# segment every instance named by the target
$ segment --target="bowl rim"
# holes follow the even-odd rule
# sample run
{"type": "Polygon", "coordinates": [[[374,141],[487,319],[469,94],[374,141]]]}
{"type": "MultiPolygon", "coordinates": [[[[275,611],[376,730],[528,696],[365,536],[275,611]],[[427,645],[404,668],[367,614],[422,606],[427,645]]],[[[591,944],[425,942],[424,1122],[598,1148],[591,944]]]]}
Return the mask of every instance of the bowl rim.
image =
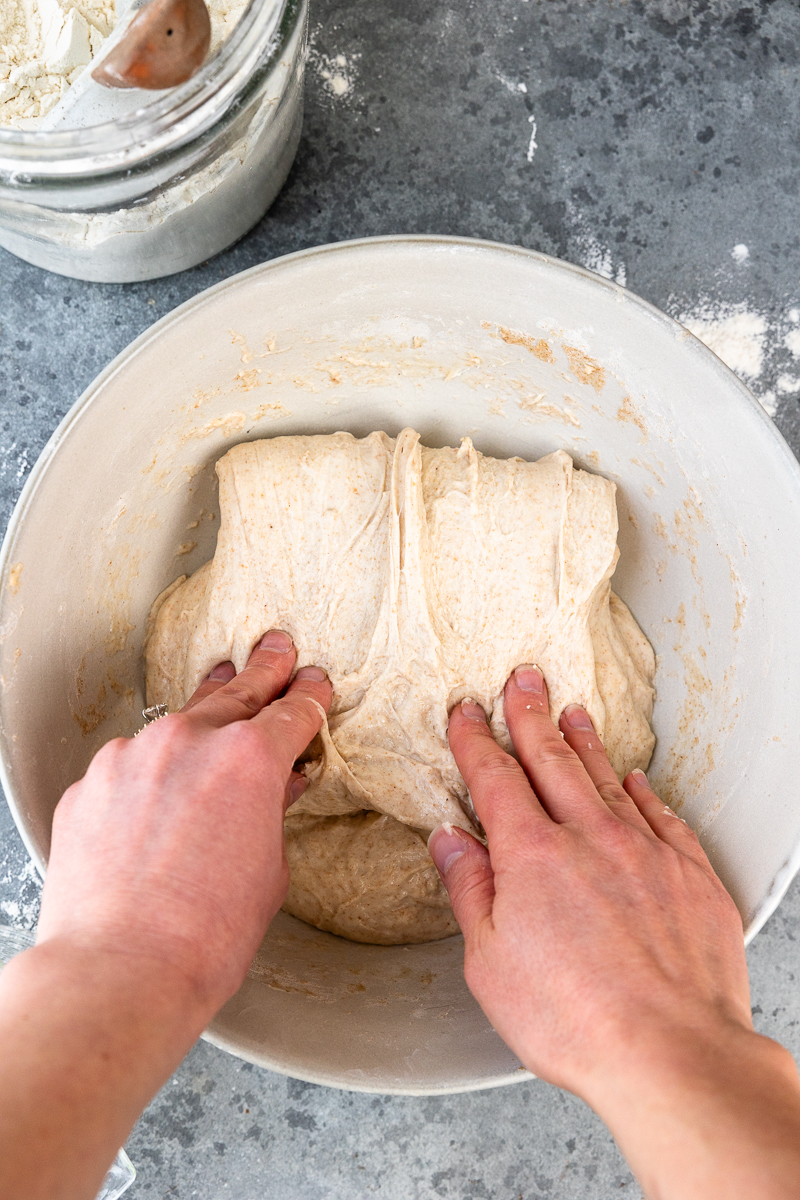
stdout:
{"type": "MultiPolygon", "coordinates": [[[[50,464],[73,425],[82,416],[115,373],[125,367],[141,350],[188,314],[251,279],[323,257],[394,246],[409,250],[416,247],[422,254],[438,248],[469,252],[481,251],[500,257],[512,257],[537,263],[551,271],[572,276],[583,285],[621,301],[681,339],[690,352],[703,356],[725,387],[756,412],[775,450],[800,492],[800,463],[777,427],[750,390],[718,356],[677,320],[625,287],[586,268],[533,249],[491,240],[452,235],[426,234],[394,234],[357,238],[308,247],[258,263],[193,295],[152,324],[121,350],[94,378],[60,420],[34,464],[16,502],[0,548],[0,614],[6,597],[6,583],[17,535],[50,464]]],[[[800,867],[800,838],[775,876],[772,885],[744,934],[746,945],[757,934],[776,909],[800,867]]],[[[17,830],[40,876],[44,878],[46,865],[28,833],[11,783],[6,756],[5,738],[0,734],[0,781],[17,830]]],[[[498,1086],[499,1080],[485,1086],[498,1086]]]]}
{"type": "Polygon", "coordinates": [[[254,1056],[235,1043],[231,1038],[219,1032],[213,1022],[201,1035],[202,1040],[244,1061],[253,1063],[277,1074],[309,1083],[342,1091],[373,1095],[399,1095],[415,1097],[458,1095],[494,1089],[537,1079],[536,1075],[522,1065],[513,1071],[457,1085],[428,1085],[424,1086],[396,1085],[389,1090],[380,1086],[343,1081],[332,1072],[315,1072],[302,1069],[290,1068],[267,1055],[254,1056]]]}

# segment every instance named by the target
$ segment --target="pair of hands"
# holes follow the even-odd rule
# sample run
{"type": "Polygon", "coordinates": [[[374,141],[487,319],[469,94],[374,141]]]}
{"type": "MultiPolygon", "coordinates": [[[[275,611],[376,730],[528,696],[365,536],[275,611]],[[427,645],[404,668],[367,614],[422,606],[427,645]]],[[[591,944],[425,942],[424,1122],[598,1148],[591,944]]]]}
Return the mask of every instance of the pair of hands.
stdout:
{"type": "MultiPolygon", "coordinates": [[[[545,682],[536,667],[518,668],[506,687],[505,711],[519,763],[496,745],[480,706],[464,702],[450,716],[450,744],[487,834],[489,850],[461,830],[439,827],[429,844],[466,939],[466,981],[502,1037],[537,1075],[586,1096],[637,1031],[723,1021],[749,1028],[750,1014],[740,918],[690,829],[659,801],[640,772],[619,784],[585,710],[572,706],[561,718],[563,738],[550,720],[545,682]]],[[[209,1019],[240,984],[263,933],[285,897],[288,875],[282,836],[283,814],[306,786],[292,764],[318,731],[333,694],[323,671],[306,666],[292,678],[296,655],[288,635],[274,629],[265,635],[239,676],[229,662],[215,668],[180,714],[156,722],[134,740],[115,739],[99,752],[84,778],[68,790],[57,809],[39,932],[40,943],[55,938],[171,963],[180,969],[209,1019]]]]}
{"type": "MultiPolygon", "coordinates": [[[[640,772],[618,783],[585,710],[571,705],[553,725],[541,672],[520,666],[505,687],[505,713],[519,762],[496,745],[480,706],[464,701],[450,716],[449,741],[488,838],[488,849],[464,831],[442,825],[428,841],[464,934],[466,981],[498,1032],[534,1073],[585,1098],[606,1121],[651,1200],[790,1200],[800,1177],[800,1082],[788,1052],[752,1032],[741,920],[691,830],[659,801],[640,772]]],[[[323,671],[307,666],[293,675],[297,655],[287,635],[274,630],[265,635],[239,676],[230,663],[217,665],[182,712],[150,725],[138,739],[109,742],[57,807],[37,946],[13,961],[0,983],[0,1169],[0,1192],[43,1200],[79,1200],[94,1194],[103,1171],[144,1105],[242,980],[263,933],[285,897],[288,877],[282,834],[283,814],[306,786],[292,765],[320,728],[333,694],[323,671]]]]}

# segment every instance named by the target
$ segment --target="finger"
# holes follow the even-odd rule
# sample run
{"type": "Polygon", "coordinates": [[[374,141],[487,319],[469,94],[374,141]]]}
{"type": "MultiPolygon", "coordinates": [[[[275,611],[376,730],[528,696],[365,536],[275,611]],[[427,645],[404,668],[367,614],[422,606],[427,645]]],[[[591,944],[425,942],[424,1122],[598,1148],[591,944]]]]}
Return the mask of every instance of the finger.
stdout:
{"type": "Polygon", "coordinates": [[[565,741],[577,755],[600,796],[611,812],[649,837],[656,837],[649,825],[619,781],[588,713],[581,706],[573,704],[567,706],[561,716],[559,724],[565,741]]]}
{"type": "Polygon", "coordinates": [[[644,772],[637,769],[625,777],[624,787],[655,835],[674,849],[713,873],[713,869],[696,835],[689,825],[658,797],[651,787],[644,772]]]}
{"type": "Polygon", "coordinates": [[[496,844],[499,838],[510,839],[517,843],[522,839],[535,836],[535,830],[551,826],[551,822],[540,805],[520,764],[499,746],[492,735],[482,708],[467,698],[451,712],[448,730],[450,746],[490,845],[496,844]]]}
{"type": "Polygon", "coordinates": [[[285,695],[262,710],[251,723],[268,739],[276,766],[288,774],[295,762],[319,731],[332,701],[332,687],[324,670],[313,665],[299,669],[285,695]]]}
{"type": "Polygon", "coordinates": [[[184,713],[190,710],[203,700],[217,691],[236,676],[236,672],[234,664],[228,661],[216,665],[199,686],[193,695],[180,711],[184,713]]]}
{"type": "Polygon", "coordinates": [[[296,770],[292,770],[288,779],[284,799],[284,813],[302,796],[308,786],[308,778],[296,770]]]}
{"type": "Polygon", "coordinates": [[[269,630],[262,638],[252,652],[245,668],[229,682],[218,688],[191,709],[192,719],[214,727],[221,727],[234,721],[251,719],[284,690],[289,681],[296,659],[296,653],[290,636],[279,630],[269,630]]]}
{"type": "Polygon", "coordinates": [[[607,809],[578,756],[561,735],[550,717],[547,689],[542,672],[535,666],[525,665],[516,668],[507,682],[504,694],[504,712],[513,744],[523,768],[543,807],[554,820],[560,823],[607,814],[607,809]]]}
{"type": "Polygon", "coordinates": [[[484,846],[467,832],[446,823],[435,828],[428,840],[429,852],[447,891],[458,923],[468,942],[476,938],[480,925],[491,917],[495,888],[489,853],[484,846]]]}

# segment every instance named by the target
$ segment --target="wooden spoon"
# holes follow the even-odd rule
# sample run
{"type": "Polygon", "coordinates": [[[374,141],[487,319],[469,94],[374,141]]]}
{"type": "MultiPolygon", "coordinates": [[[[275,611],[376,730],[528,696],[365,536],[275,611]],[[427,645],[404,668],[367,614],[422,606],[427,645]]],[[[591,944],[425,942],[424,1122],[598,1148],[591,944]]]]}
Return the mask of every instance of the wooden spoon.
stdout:
{"type": "Polygon", "coordinates": [[[202,65],[208,52],[211,35],[210,17],[204,0],[150,0],[133,19],[123,37],[92,72],[92,79],[106,87],[157,90],[174,87],[190,78],[202,65]]]}

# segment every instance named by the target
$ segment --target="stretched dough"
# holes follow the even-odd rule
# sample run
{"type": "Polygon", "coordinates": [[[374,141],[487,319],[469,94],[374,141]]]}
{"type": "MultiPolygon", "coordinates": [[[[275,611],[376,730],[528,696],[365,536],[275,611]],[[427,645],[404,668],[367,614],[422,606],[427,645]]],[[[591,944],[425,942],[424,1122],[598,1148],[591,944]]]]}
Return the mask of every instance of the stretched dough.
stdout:
{"type": "MultiPolygon", "coordinates": [[[[304,767],[310,786],[290,813],[346,816],[374,810],[425,833],[443,820],[470,829],[468,793],[447,746],[448,711],[467,694],[484,706],[500,743],[510,746],[501,704],[504,681],[518,663],[537,662],[547,677],[553,719],[572,701],[586,706],[620,777],[636,766],[646,768],[652,752],[653,651],[623,603],[609,589],[618,554],[615,484],[577,469],[563,450],[532,462],[486,458],[465,437],[459,449],[428,449],[409,428],[394,440],[379,432],[359,440],[348,434],[283,437],[237,445],[218,462],[221,522],[215,557],[190,578],[172,585],[155,602],[146,649],[148,703],[181,707],[215,663],[230,659],[240,671],[263,630],[278,626],[291,634],[298,649],[298,666],[314,663],[325,667],[334,686],[334,705],[304,767]]],[[[385,904],[382,941],[392,940],[393,904],[385,904]]]]}

